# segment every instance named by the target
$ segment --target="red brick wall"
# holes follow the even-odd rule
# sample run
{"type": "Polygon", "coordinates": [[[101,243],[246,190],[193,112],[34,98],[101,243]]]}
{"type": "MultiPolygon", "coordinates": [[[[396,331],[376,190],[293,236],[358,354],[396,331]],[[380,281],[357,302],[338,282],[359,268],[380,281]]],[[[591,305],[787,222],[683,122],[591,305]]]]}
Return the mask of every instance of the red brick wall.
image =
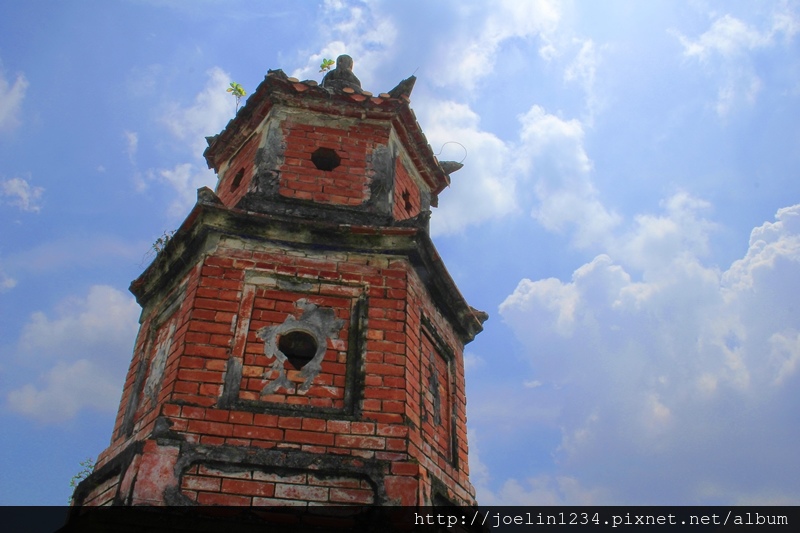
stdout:
{"type": "Polygon", "coordinates": [[[262,139],[261,131],[256,131],[246,142],[243,147],[234,157],[220,178],[216,191],[217,195],[225,206],[233,207],[248,190],[256,168],[256,155],[262,139]]]}
{"type": "Polygon", "coordinates": [[[409,455],[419,461],[420,467],[444,483],[452,492],[444,496],[456,503],[474,503],[474,490],[468,479],[468,457],[466,421],[466,401],[463,356],[463,346],[447,321],[433,304],[431,298],[418,276],[412,272],[408,280],[409,301],[406,326],[407,343],[409,356],[406,415],[417,430],[410,433],[409,455]],[[431,415],[430,374],[432,369],[437,371],[440,390],[442,420],[440,424],[434,424],[431,415]],[[445,373],[449,370],[451,374],[448,385],[452,387],[449,396],[449,405],[444,401],[445,373]],[[440,355],[449,355],[452,359],[447,370],[440,355]],[[434,365],[430,364],[429,350],[434,351],[434,365]],[[449,354],[442,354],[438,346],[440,342],[449,354]],[[440,339],[431,343],[432,332],[440,339]],[[456,448],[451,448],[454,441],[456,448]],[[446,420],[448,413],[451,418],[446,420]]]}
{"type": "MultiPolygon", "coordinates": [[[[368,200],[370,195],[370,181],[374,172],[371,166],[371,155],[376,146],[389,144],[389,127],[363,122],[349,126],[333,127],[301,123],[287,118],[281,124],[285,147],[283,162],[276,170],[280,173],[279,196],[313,201],[330,205],[357,206],[368,200]],[[320,148],[333,149],[340,158],[339,166],[329,171],[318,169],[312,161],[312,154],[320,148]]],[[[255,173],[257,151],[263,140],[263,135],[260,130],[251,136],[233,158],[220,177],[216,192],[223,204],[230,207],[235,206],[248,189],[255,173]]],[[[397,156],[395,167],[395,178],[393,196],[393,217],[398,220],[403,220],[416,216],[421,210],[420,190],[402,158],[397,156]]]]}
{"type": "Polygon", "coordinates": [[[395,164],[395,181],[393,199],[393,215],[396,220],[402,220],[414,217],[420,212],[420,194],[419,187],[413,179],[403,163],[402,159],[398,157],[395,164]]]}
{"type": "MultiPolygon", "coordinates": [[[[239,316],[250,316],[244,360],[243,375],[239,397],[244,400],[262,401],[270,403],[324,407],[343,408],[346,367],[346,355],[352,303],[351,298],[333,296],[326,294],[321,295],[307,294],[261,287],[253,287],[252,306],[245,300],[248,309],[241,309],[239,316]],[[257,337],[258,330],[263,327],[283,323],[289,315],[299,318],[301,314],[296,304],[298,298],[319,306],[333,308],[342,325],[335,340],[329,340],[321,371],[314,380],[315,386],[306,393],[282,390],[266,395],[259,394],[264,386],[263,378],[273,379],[277,377],[271,367],[273,360],[265,355],[262,340],[257,337]]],[[[298,388],[305,380],[300,371],[292,368],[287,370],[287,378],[298,388]]]]}
{"type": "Polygon", "coordinates": [[[367,257],[350,258],[353,262],[333,262],[324,256],[314,257],[279,249],[260,251],[222,248],[219,255],[206,258],[188,326],[185,349],[179,365],[170,400],[195,405],[165,406],[164,413],[176,417],[176,429],[186,432],[189,441],[270,447],[281,446],[373,457],[383,451],[386,458],[399,458],[395,452],[406,449],[402,438],[408,430],[403,426],[405,349],[401,341],[405,311],[405,271],[397,268],[380,268],[381,260],[367,257]],[[260,327],[283,323],[289,315],[300,315],[295,302],[300,298],[319,305],[333,308],[344,323],[336,340],[330,342],[320,374],[307,394],[287,393],[260,396],[264,373],[271,362],[264,357],[264,342],[255,335],[260,327]],[[313,414],[295,417],[228,411],[212,407],[220,396],[225,359],[240,349],[243,356],[243,375],[239,399],[260,401],[265,406],[283,404],[338,408],[342,406],[345,355],[353,298],[361,292],[366,292],[369,324],[364,362],[366,389],[361,407],[363,422],[315,419],[313,414]],[[244,272],[248,270],[298,277],[311,283],[310,293],[256,287],[249,301],[244,272]],[[236,343],[234,315],[240,324],[248,318],[245,340],[236,343]]]}
{"type": "MultiPolygon", "coordinates": [[[[358,254],[309,252],[259,244],[257,249],[233,238],[223,238],[216,250],[186,276],[184,301],[170,317],[150,336],[151,323],[162,310],[157,306],[143,322],[114,432],[117,436],[129,400],[134,396],[133,388],[139,360],[150,364],[160,342],[148,342],[167,327],[175,330],[158,395],[160,408],[140,400],[131,437],[118,436],[99,460],[100,466],[130,442],[142,439],[159,413],[170,420],[172,430],[189,443],[290,450],[393,462],[385,482],[388,498],[406,504],[429,503],[418,498],[432,496],[419,474],[423,471],[454,487],[448,497],[457,502],[475,501],[467,478],[466,431],[462,346],[443,317],[439,314],[407,260],[358,254]],[[273,394],[261,395],[272,360],[264,355],[264,341],[256,335],[261,327],[283,324],[291,316],[300,317],[299,299],[334,311],[342,326],[328,342],[320,372],[307,393],[279,389],[273,394]],[[363,395],[357,394],[357,410],[348,412],[344,400],[351,324],[355,302],[360,298],[366,301],[363,365],[363,395]],[[242,360],[242,374],[235,406],[229,409],[218,406],[224,390],[228,359],[242,360]],[[421,394],[434,371],[439,379],[442,421],[432,425],[430,397],[421,394]],[[430,353],[438,348],[426,335],[429,322],[450,352],[450,361],[434,353],[434,365],[430,364],[430,353]],[[453,433],[458,447],[452,449],[453,433]],[[423,407],[428,418],[421,417],[423,407]]],[[[286,499],[301,490],[288,480],[266,479],[253,468],[240,478],[202,471],[195,466],[180,481],[183,494],[201,503],[257,503],[262,498],[286,499]]],[[[327,485],[306,480],[306,500],[363,503],[368,499],[362,484],[327,485]]],[[[304,379],[295,370],[286,374],[295,385],[304,379]]]]}
{"type": "Polygon", "coordinates": [[[282,125],[286,146],[284,163],[280,169],[281,174],[279,188],[279,194],[286,197],[309,200],[325,204],[353,206],[360,205],[369,198],[369,183],[372,171],[369,159],[373,150],[380,144],[388,144],[389,131],[388,126],[376,125],[365,122],[361,122],[348,127],[337,128],[298,123],[287,119],[282,125]],[[317,169],[310,156],[319,148],[326,148],[334,150],[341,160],[339,166],[329,171],[317,169]]]}
{"type": "Polygon", "coordinates": [[[229,467],[223,470],[203,465],[194,465],[184,475],[181,482],[181,492],[191,500],[206,505],[267,505],[274,506],[322,503],[367,505],[375,502],[374,491],[367,481],[356,477],[344,475],[329,477],[309,472],[298,472],[281,474],[250,468],[232,471],[229,467]]]}
{"type": "Polygon", "coordinates": [[[142,321],[135,344],[134,353],[126,378],[110,446],[98,456],[97,468],[102,466],[129,443],[139,440],[152,429],[152,425],[160,414],[163,403],[168,400],[177,377],[179,365],[187,364],[184,360],[184,348],[192,316],[195,311],[195,297],[198,289],[197,285],[200,277],[201,264],[189,272],[161,302],[157,302],[142,321]],[[147,400],[143,393],[147,382],[146,378],[151,374],[153,360],[157,353],[159,346],[157,333],[165,328],[170,331],[174,325],[174,332],[160,381],[155,386],[157,400],[155,404],[147,400]],[[136,409],[128,427],[123,427],[127,411],[132,401],[136,409]],[[167,316],[159,316],[175,299],[180,304],[167,316]],[[144,379],[137,384],[137,375],[140,371],[140,366],[144,367],[144,379]],[[158,319],[161,323],[155,324],[158,319]]]}

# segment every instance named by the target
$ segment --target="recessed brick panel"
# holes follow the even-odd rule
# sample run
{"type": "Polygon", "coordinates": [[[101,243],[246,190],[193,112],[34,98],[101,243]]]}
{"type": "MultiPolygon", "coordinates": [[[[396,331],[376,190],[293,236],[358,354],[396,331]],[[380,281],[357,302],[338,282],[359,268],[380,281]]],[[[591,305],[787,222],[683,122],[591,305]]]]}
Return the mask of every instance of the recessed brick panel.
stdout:
{"type": "Polygon", "coordinates": [[[343,409],[346,381],[348,339],[353,302],[351,298],[312,295],[303,293],[256,287],[244,351],[239,399],[274,404],[284,404],[312,406],[312,399],[322,399],[324,405],[332,408],[343,409]],[[294,369],[287,360],[282,367],[283,373],[290,384],[265,394],[263,389],[281,376],[280,369],[275,369],[276,358],[265,355],[265,342],[257,334],[262,328],[284,324],[289,317],[300,318],[303,310],[297,305],[300,300],[329,309],[333,309],[336,317],[342,321],[334,339],[326,339],[326,349],[319,373],[314,377],[312,386],[306,391],[301,391],[300,387],[307,379],[302,370],[294,369]]]}
{"type": "Polygon", "coordinates": [[[369,161],[375,146],[388,144],[389,131],[387,127],[373,125],[368,123],[358,123],[341,128],[299,123],[287,119],[283,124],[283,130],[285,145],[284,162],[280,169],[279,194],[284,197],[332,205],[353,206],[360,205],[369,199],[371,171],[369,161]],[[321,148],[334,152],[339,159],[339,163],[331,170],[320,170],[311,157],[321,148]]]}

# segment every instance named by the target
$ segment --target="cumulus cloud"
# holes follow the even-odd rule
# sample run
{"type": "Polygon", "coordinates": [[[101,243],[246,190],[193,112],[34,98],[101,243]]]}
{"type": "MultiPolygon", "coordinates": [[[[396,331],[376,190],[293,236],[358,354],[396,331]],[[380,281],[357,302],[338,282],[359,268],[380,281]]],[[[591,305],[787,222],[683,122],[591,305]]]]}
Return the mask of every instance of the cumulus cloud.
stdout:
{"type": "Polygon", "coordinates": [[[599,111],[601,103],[595,87],[598,67],[601,60],[601,49],[590,39],[575,39],[573,43],[579,45],[579,49],[571,63],[568,64],[564,72],[564,81],[578,83],[584,92],[587,111],[586,121],[589,125],[593,124],[595,114],[599,111]]]}
{"type": "Polygon", "coordinates": [[[478,223],[507,214],[517,209],[515,197],[516,180],[511,168],[508,145],[493,134],[480,129],[479,116],[466,105],[450,101],[427,101],[418,106],[419,114],[426,126],[426,136],[432,145],[439,147],[454,139],[468,148],[466,154],[453,147],[456,160],[468,157],[464,168],[451,175],[451,180],[459,185],[442,193],[443,199],[432,220],[431,227],[433,235],[455,233],[470,225],[478,223]]]}
{"type": "Polygon", "coordinates": [[[592,163],[583,147],[584,127],[578,119],[566,120],[546,112],[541,106],[535,105],[521,119],[521,149],[525,155],[517,162],[523,174],[530,173],[534,183],[534,190],[538,205],[531,213],[544,227],[552,231],[561,231],[574,228],[574,241],[577,246],[585,247],[602,243],[602,239],[620,222],[620,217],[605,208],[591,179],[592,163]]]}
{"type": "Polygon", "coordinates": [[[706,206],[681,193],[664,203],[665,214],[640,218],[629,236],[632,246],[618,246],[619,259],[603,254],[575,271],[571,280],[522,280],[500,307],[501,315],[525,345],[537,347],[529,355],[541,386],[529,390],[530,401],[557,409],[562,423],[562,439],[557,455],[561,469],[555,477],[529,481],[527,490],[515,479],[507,498],[518,489],[536,494],[537,487],[567,495],[557,481],[579,474],[581,492],[567,497],[567,503],[583,503],[600,494],[604,503],[779,502],[800,495],[794,448],[800,433],[795,423],[797,404],[794,392],[800,383],[800,321],[795,300],[800,290],[800,204],[780,210],[773,222],[754,228],[747,254],[723,272],[700,261],[709,227],[697,212],[706,206]],[[634,264],[644,272],[639,280],[624,264],[634,264]],[[678,239],[682,228],[697,232],[686,239],[678,239]],[[653,263],[660,262],[669,268],[658,268],[653,263]],[[655,249],[658,257],[646,257],[655,249]]]}
{"type": "Polygon", "coordinates": [[[200,158],[207,145],[204,137],[219,133],[229,120],[233,118],[235,107],[234,100],[226,90],[231,81],[231,76],[219,67],[213,67],[207,71],[208,79],[204,88],[196,95],[192,104],[187,106],[176,103],[170,104],[163,121],[176,138],[187,142],[195,156],[200,158]]]}
{"type": "Polygon", "coordinates": [[[216,180],[212,172],[202,169],[191,163],[181,163],[170,169],[164,169],[149,173],[150,178],[160,180],[168,184],[176,191],[177,195],[168,208],[168,215],[178,218],[187,214],[189,209],[193,206],[196,200],[196,190],[203,186],[216,187],[216,180]]]}
{"type": "Polygon", "coordinates": [[[462,25],[470,27],[470,31],[462,31],[455,35],[455,41],[449,41],[438,49],[436,56],[442,58],[436,82],[442,85],[457,85],[472,91],[480,81],[493,72],[496,58],[503,44],[511,40],[531,40],[538,36],[542,40],[539,52],[542,57],[551,58],[556,52],[551,37],[561,18],[559,7],[556,3],[546,0],[522,2],[511,0],[499,0],[480,9],[475,6],[465,6],[456,12],[462,25]]]}
{"type": "Polygon", "coordinates": [[[120,397],[119,380],[94,363],[82,359],[70,364],[61,362],[41,378],[41,389],[28,383],[19,389],[10,392],[7,398],[9,409],[43,423],[54,423],[74,418],[80,410],[87,409],[104,412],[113,412],[116,408],[120,397]]]}
{"type": "Polygon", "coordinates": [[[695,59],[705,66],[714,78],[720,80],[715,107],[717,114],[722,117],[727,115],[740,103],[753,104],[763,86],[763,81],[756,73],[751,56],[757,50],[774,46],[780,41],[790,42],[800,28],[800,20],[786,6],[782,6],[773,15],[763,28],[758,28],[728,14],[716,18],[708,30],[696,38],[692,39],[678,32],[674,32],[683,47],[683,53],[686,58],[695,59]]]}
{"type": "Polygon", "coordinates": [[[416,108],[432,146],[442,146],[453,138],[466,147],[468,158],[463,169],[450,176],[456,186],[442,193],[443,201],[432,219],[431,231],[434,235],[459,233],[466,227],[527,209],[545,229],[560,233],[571,231],[573,244],[581,248],[595,248],[609,245],[610,236],[621,222],[621,217],[604,206],[592,179],[593,164],[584,148],[584,125],[579,119],[565,119],[547,112],[542,106],[534,105],[519,118],[520,126],[518,139],[504,140],[480,128],[480,117],[467,105],[450,101],[425,100],[417,104],[416,108]]]}
{"type": "Polygon", "coordinates": [[[382,13],[377,4],[359,1],[346,3],[339,0],[325,0],[322,6],[319,28],[321,35],[321,41],[325,43],[319,50],[309,54],[309,58],[304,66],[292,71],[291,76],[301,79],[320,79],[319,67],[323,59],[334,59],[340,55],[347,54],[354,58],[354,70],[365,88],[372,87],[376,70],[385,60],[386,56],[391,53],[397,34],[397,30],[391,18],[382,13]]]}
{"type": "Polygon", "coordinates": [[[85,297],[68,299],[60,303],[52,313],[34,312],[24,327],[18,342],[18,353],[51,370],[43,373],[35,383],[29,383],[7,394],[7,406],[14,411],[42,422],[53,422],[71,418],[84,408],[112,412],[117,408],[120,384],[128,363],[138,325],[139,308],[132,297],[108,286],[96,285],[91,287],[85,297]]]}
{"type": "Polygon", "coordinates": [[[481,459],[480,444],[481,440],[476,430],[469,430],[468,435],[470,446],[469,463],[470,477],[476,491],[476,499],[484,506],[553,506],[562,505],[601,505],[609,501],[608,496],[602,489],[595,488],[591,489],[582,486],[580,480],[574,477],[543,474],[522,480],[512,479],[505,480],[497,491],[491,488],[491,472],[481,459]]]}
{"type": "Polygon", "coordinates": [[[660,203],[665,212],[661,215],[649,214],[639,214],[634,217],[633,227],[618,238],[610,240],[608,244],[612,254],[629,266],[641,270],[646,278],[656,272],[671,268],[672,263],[687,257],[705,257],[709,251],[709,238],[717,230],[717,225],[703,216],[712,209],[710,204],[683,191],[680,191],[660,203]]]}
{"type": "Polygon", "coordinates": [[[18,126],[20,122],[19,117],[26,91],[29,85],[28,81],[23,74],[18,74],[12,83],[7,79],[0,63],[0,131],[10,130],[18,126]]]}
{"type": "MultiPolygon", "coordinates": [[[[148,181],[159,181],[172,187],[176,193],[176,197],[167,210],[169,215],[178,218],[186,214],[196,200],[196,190],[203,186],[216,187],[216,177],[212,171],[208,169],[202,155],[207,145],[205,137],[219,133],[234,115],[235,107],[233,99],[226,91],[231,79],[230,75],[215,66],[207,72],[208,80],[205,87],[196,95],[192,104],[188,106],[172,103],[165,115],[164,122],[175,138],[186,143],[193,156],[192,161],[179,163],[172,168],[150,169],[145,174],[147,181],[142,180],[138,173],[135,179],[137,190],[144,190],[148,181]]],[[[134,153],[138,145],[138,137],[126,131],[129,154],[134,153]]]]}
{"type": "Polygon", "coordinates": [[[33,313],[21,332],[20,347],[24,352],[57,357],[64,355],[80,353],[84,344],[95,345],[119,346],[131,340],[130,333],[135,333],[138,322],[139,308],[131,296],[109,286],[95,285],[90,288],[85,298],[71,298],[61,302],[56,309],[56,318],[51,318],[45,313],[40,311],[33,313]],[[71,347],[78,347],[77,351],[71,353],[71,347]]]}
{"type": "Polygon", "coordinates": [[[32,186],[28,181],[23,178],[16,177],[5,180],[0,180],[0,193],[7,198],[6,203],[16,207],[23,211],[38,213],[41,209],[39,202],[44,191],[43,187],[32,186]]]}

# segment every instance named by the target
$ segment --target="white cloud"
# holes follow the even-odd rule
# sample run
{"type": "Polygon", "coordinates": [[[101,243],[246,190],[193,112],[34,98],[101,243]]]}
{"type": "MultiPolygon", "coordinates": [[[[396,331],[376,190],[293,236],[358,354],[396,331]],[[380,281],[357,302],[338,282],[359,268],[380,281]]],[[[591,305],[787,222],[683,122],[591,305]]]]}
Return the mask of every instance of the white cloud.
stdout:
{"type": "Polygon", "coordinates": [[[470,27],[469,31],[460,31],[436,50],[436,56],[442,58],[435,82],[441,85],[457,85],[468,90],[474,89],[479,81],[493,72],[496,58],[503,44],[511,40],[530,40],[538,36],[543,40],[539,52],[543,58],[548,59],[557,53],[550,37],[557,27],[561,17],[559,7],[556,3],[546,0],[520,2],[513,0],[499,0],[488,4],[462,5],[456,13],[464,27],[470,27]]]}
{"type": "MultiPolygon", "coordinates": [[[[148,186],[148,181],[144,177],[141,171],[139,171],[136,160],[139,142],[139,137],[137,132],[126,131],[122,132],[125,139],[125,150],[129,161],[133,168],[133,182],[135,190],[140,193],[145,191],[148,186]]],[[[97,171],[105,172],[105,168],[101,166],[97,171]]]]}
{"type": "Polygon", "coordinates": [[[708,60],[711,56],[716,54],[728,58],[738,55],[744,52],[769,45],[772,41],[772,35],[768,33],[763,33],[727,13],[714,21],[710,29],[701,35],[694,41],[682,35],[679,35],[680,42],[684,47],[684,55],[691,57],[697,57],[702,60],[708,60]]]}
{"type": "Polygon", "coordinates": [[[587,116],[586,121],[588,125],[592,125],[596,114],[601,106],[600,100],[595,89],[597,73],[597,69],[600,63],[600,52],[602,48],[597,46],[591,39],[575,39],[573,43],[581,45],[574,59],[566,68],[564,74],[565,81],[578,83],[584,91],[587,111],[587,116]]]}
{"type": "Polygon", "coordinates": [[[195,96],[193,104],[187,107],[174,103],[169,106],[164,121],[171,132],[176,138],[187,142],[196,158],[202,159],[202,154],[207,145],[205,137],[219,133],[234,116],[235,108],[235,100],[226,90],[232,80],[230,75],[218,67],[207,70],[208,80],[204,89],[195,96]]]}
{"type": "Polygon", "coordinates": [[[575,505],[602,505],[606,500],[605,492],[601,489],[588,489],[581,486],[580,480],[569,476],[553,476],[544,474],[539,476],[529,478],[521,482],[515,479],[506,480],[500,489],[496,492],[484,489],[479,496],[480,505],[514,506],[522,506],[529,507],[575,505]]]}
{"type": "Polygon", "coordinates": [[[604,207],[591,180],[592,163],[583,147],[584,128],[581,122],[575,119],[566,120],[548,113],[541,106],[535,105],[520,119],[522,124],[521,145],[522,156],[518,162],[521,172],[530,174],[535,183],[534,190],[538,204],[532,215],[546,228],[552,231],[562,231],[568,228],[575,228],[574,241],[577,246],[584,247],[600,244],[610,231],[620,223],[620,217],[604,207]]]}
{"type": "Polygon", "coordinates": [[[138,325],[139,308],[132,297],[108,286],[96,285],[90,288],[85,298],[71,298],[59,303],[52,317],[43,312],[34,312],[22,331],[18,344],[19,354],[27,358],[33,365],[51,369],[39,377],[38,382],[26,384],[7,394],[7,406],[14,411],[42,422],[54,422],[71,418],[84,408],[112,412],[118,407],[120,385],[128,363],[138,325]]]}
{"type": "Polygon", "coordinates": [[[21,111],[22,105],[29,83],[23,74],[18,74],[12,85],[6,78],[2,69],[2,65],[0,62],[0,131],[6,130],[10,130],[18,126],[20,122],[18,116],[21,111]]]}
{"type": "Polygon", "coordinates": [[[741,103],[753,104],[763,86],[763,81],[756,73],[751,56],[757,50],[775,46],[781,35],[787,44],[800,29],[800,20],[783,5],[778,8],[784,10],[775,12],[764,28],[758,28],[728,14],[716,18],[708,30],[694,40],[676,31],[671,32],[680,40],[685,57],[695,59],[707,67],[710,75],[720,83],[714,108],[719,116],[724,117],[741,103]]]}
{"type": "Polygon", "coordinates": [[[323,5],[323,9],[318,27],[323,45],[318,52],[311,53],[305,65],[293,71],[290,75],[299,79],[312,79],[321,80],[322,74],[318,71],[323,59],[334,59],[343,54],[347,54],[354,58],[354,73],[359,77],[363,88],[368,90],[373,87],[375,73],[380,65],[385,62],[387,55],[394,52],[393,48],[397,35],[397,30],[392,20],[380,11],[378,4],[365,2],[346,3],[338,0],[326,0],[323,5]]]}
{"type": "Polygon", "coordinates": [[[126,78],[126,89],[131,96],[137,98],[154,94],[157,92],[159,85],[159,77],[163,75],[164,68],[158,64],[153,64],[145,67],[134,66],[130,70],[126,78]]]}
{"type": "MultiPolygon", "coordinates": [[[[432,218],[432,231],[434,235],[456,233],[468,226],[507,214],[517,209],[515,198],[516,180],[509,163],[509,149],[503,141],[491,133],[481,130],[478,115],[466,105],[449,101],[423,102],[418,108],[421,119],[426,125],[425,133],[431,145],[439,147],[455,139],[467,148],[465,166],[450,176],[454,186],[442,193],[441,207],[436,209],[432,218]]],[[[465,156],[456,149],[457,156],[465,156]]]]}
{"type": "Polygon", "coordinates": [[[615,245],[621,262],[642,268],[643,278],[636,281],[626,268],[606,254],[577,269],[570,281],[524,279],[500,307],[501,316],[525,345],[537,347],[529,354],[537,373],[531,377],[544,385],[529,390],[540,406],[557,410],[562,428],[561,448],[557,451],[559,473],[528,482],[529,490],[516,480],[507,480],[498,498],[529,494],[545,502],[549,493],[566,497],[566,503],[586,503],[599,494],[603,503],[681,503],[725,500],[742,502],[787,500],[800,494],[794,448],[800,433],[796,425],[796,390],[800,382],[800,316],[796,295],[800,293],[800,204],[780,210],[775,221],[754,229],[747,254],[724,272],[701,263],[711,225],[697,216],[697,210],[708,207],[680,192],[664,204],[666,214],[641,216],[625,239],[632,245],[615,245]],[[593,487],[568,495],[558,481],[578,477],[578,487],[593,487]]]}
{"type": "Polygon", "coordinates": [[[22,178],[17,177],[6,180],[0,180],[0,193],[4,196],[8,198],[7,203],[20,209],[27,212],[39,212],[41,209],[39,202],[44,191],[42,187],[31,186],[29,182],[22,178]]]}
{"type": "Polygon", "coordinates": [[[465,372],[470,372],[479,368],[483,366],[485,362],[483,358],[476,354],[469,352],[465,352],[463,357],[464,359],[464,364],[465,372]]]}
{"type": "MultiPolygon", "coordinates": [[[[56,317],[50,318],[46,313],[39,311],[32,314],[29,321],[24,327],[19,342],[21,350],[26,353],[49,357],[60,357],[79,354],[86,357],[83,352],[87,346],[98,347],[114,347],[125,346],[128,352],[132,349],[132,337],[138,328],[138,317],[140,310],[133,297],[109,286],[101,285],[93,285],[85,298],[71,298],[61,302],[56,308],[56,317]]],[[[97,357],[103,358],[103,354],[98,353],[97,357]]]]}
{"type": "MultiPolygon", "coordinates": [[[[207,72],[209,78],[204,89],[195,96],[193,104],[187,107],[172,103],[163,121],[175,137],[187,144],[193,156],[193,161],[176,164],[173,168],[151,169],[144,173],[149,181],[158,180],[168,184],[178,195],[168,208],[169,215],[178,218],[184,216],[195,202],[197,189],[203,186],[215,187],[217,180],[213,171],[207,169],[202,155],[207,145],[205,137],[219,133],[234,116],[235,108],[235,101],[226,90],[231,81],[231,76],[218,67],[214,67],[207,72]]],[[[137,190],[141,191],[146,188],[146,183],[137,172],[134,179],[137,190]]],[[[128,135],[128,146],[129,152],[138,146],[138,138],[128,135]]]]}
{"type": "Polygon", "coordinates": [[[71,364],[59,363],[40,379],[43,383],[41,389],[29,384],[9,393],[7,398],[9,409],[43,423],[56,423],[71,419],[81,410],[88,409],[104,412],[114,412],[118,406],[120,394],[119,381],[92,362],[82,359],[71,364]]]}
{"type": "Polygon", "coordinates": [[[470,478],[476,490],[476,498],[482,506],[543,506],[566,505],[600,505],[609,500],[601,489],[589,489],[582,487],[580,481],[573,477],[544,474],[528,478],[522,482],[515,479],[506,479],[497,491],[491,488],[491,474],[486,464],[481,459],[479,434],[474,430],[469,430],[468,435],[470,446],[469,460],[470,478]]]}
{"type": "MultiPolygon", "coordinates": [[[[216,178],[213,173],[205,169],[199,169],[193,163],[181,163],[170,169],[162,169],[157,172],[157,178],[165,182],[175,189],[178,195],[168,208],[168,215],[178,218],[186,215],[191,207],[195,204],[197,195],[196,190],[201,187],[207,186],[213,189],[216,185],[216,178]]],[[[154,174],[150,173],[150,178],[153,179],[154,174]]]]}
{"type": "Polygon", "coordinates": [[[592,181],[593,165],[583,146],[584,124],[576,119],[567,120],[546,112],[541,106],[534,105],[521,117],[519,139],[507,142],[480,128],[480,118],[469,106],[451,101],[432,101],[419,102],[416,107],[431,145],[437,147],[455,139],[467,149],[467,156],[464,168],[450,176],[454,186],[442,193],[441,207],[435,210],[430,229],[434,235],[459,233],[466,227],[530,208],[533,217],[546,229],[556,232],[573,230],[573,245],[584,248],[607,246],[613,231],[621,223],[621,217],[604,206],[592,181]]]}
{"type": "Polygon", "coordinates": [[[640,269],[649,277],[654,272],[671,268],[673,261],[680,260],[686,253],[696,257],[705,257],[709,250],[709,237],[717,229],[717,225],[701,216],[702,212],[710,210],[710,204],[703,200],[693,197],[682,190],[660,203],[666,212],[662,215],[641,214],[634,217],[634,225],[627,233],[609,243],[612,254],[627,265],[640,269]]]}

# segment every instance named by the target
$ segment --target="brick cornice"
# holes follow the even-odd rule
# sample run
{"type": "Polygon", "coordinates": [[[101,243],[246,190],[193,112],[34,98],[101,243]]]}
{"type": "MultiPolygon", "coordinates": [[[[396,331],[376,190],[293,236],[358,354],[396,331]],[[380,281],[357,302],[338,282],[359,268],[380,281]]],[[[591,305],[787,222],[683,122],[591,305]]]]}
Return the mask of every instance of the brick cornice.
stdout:
{"type": "Polygon", "coordinates": [[[452,279],[427,232],[421,228],[409,227],[342,224],[316,220],[304,220],[301,226],[296,217],[247,212],[230,208],[211,202],[198,202],[164,249],[140,276],[130,284],[130,289],[147,315],[151,303],[160,300],[178,281],[183,279],[190,268],[198,263],[198,257],[214,247],[220,236],[228,235],[286,246],[318,250],[343,251],[406,257],[431,295],[432,300],[442,313],[449,318],[463,343],[469,343],[482,329],[482,314],[469,306],[452,279]]]}

